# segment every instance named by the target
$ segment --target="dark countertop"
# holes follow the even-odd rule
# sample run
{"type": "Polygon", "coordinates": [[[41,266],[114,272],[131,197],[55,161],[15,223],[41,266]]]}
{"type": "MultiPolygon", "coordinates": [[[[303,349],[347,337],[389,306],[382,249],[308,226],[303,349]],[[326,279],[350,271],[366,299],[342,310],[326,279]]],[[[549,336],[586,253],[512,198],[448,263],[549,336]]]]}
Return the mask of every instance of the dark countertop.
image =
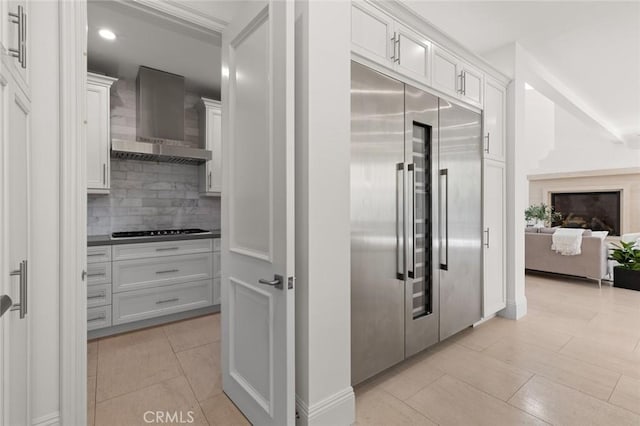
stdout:
{"type": "Polygon", "coordinates": [[[88,246],[115,245],[126,244],[168,241],[190,240],[199,239],[205,239],[220,238],[220,230],[204,234],[193,234],[173,235],[146,237],[137,237],[113,239],[108,235],[100,235],[88,236],[88,246]]]}

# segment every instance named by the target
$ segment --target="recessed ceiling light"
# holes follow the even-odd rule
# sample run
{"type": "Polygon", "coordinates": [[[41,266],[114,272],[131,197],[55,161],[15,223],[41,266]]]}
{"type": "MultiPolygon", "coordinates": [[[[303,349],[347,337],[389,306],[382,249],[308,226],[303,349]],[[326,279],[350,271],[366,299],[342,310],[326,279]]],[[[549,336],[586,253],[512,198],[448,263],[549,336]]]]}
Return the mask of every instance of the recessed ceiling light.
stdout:
{"type": "Polygon", "coordinates": [[[114,32],[108,29],[104,28],[98,31],[98,34],[103,38],[111,41],[116,39],[116,36],[114,32]]]}

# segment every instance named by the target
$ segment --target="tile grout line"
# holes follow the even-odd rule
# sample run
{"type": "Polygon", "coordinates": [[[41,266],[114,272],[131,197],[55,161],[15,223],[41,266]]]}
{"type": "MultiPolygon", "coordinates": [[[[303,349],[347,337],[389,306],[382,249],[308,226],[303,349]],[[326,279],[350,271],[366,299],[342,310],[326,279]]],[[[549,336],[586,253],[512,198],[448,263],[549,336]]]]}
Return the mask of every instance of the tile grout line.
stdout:
{"type": "MultiPolygon", "coordinates": [[[[441,424],[434,420],[432,418],[408,404],[405,401],[401,400],[394,395],[381,388],[377,390],[383,393],[384,393],[402,404],[437,425],[441,424]]],[[[422,390],[427,388],[434,384],[438,379],[433,382],[427,385],[420,390],[422,390]]],[[[446,373],[439,377],[442,378],[446,373]]],[[[408,399],[412,397],[407,398],[408,399]]]]}
{"type": "Polygon", "coordinates": [[[552,423],[542,418],[537,415],[530,412],[525,409],[518,407],[514,405],[510,402],[517,393],[525,386],[537,376],[539,375],[537,374],[533,374],[527,381],[527,382],[522,385],[507,401],[505,401],[509,406],[514,408],[541,421],[546,424],[551,425],[552,425],[552,423]]]}
{"type": "Polygon", "coordinates": [[[615,405],[616,404],[611,403],[611,399],[622,377],[622,374],[620,374],[616,383],[614,387],[613,387],[611,392],[607,400],[606,401],[611,404],[615,405]]]}

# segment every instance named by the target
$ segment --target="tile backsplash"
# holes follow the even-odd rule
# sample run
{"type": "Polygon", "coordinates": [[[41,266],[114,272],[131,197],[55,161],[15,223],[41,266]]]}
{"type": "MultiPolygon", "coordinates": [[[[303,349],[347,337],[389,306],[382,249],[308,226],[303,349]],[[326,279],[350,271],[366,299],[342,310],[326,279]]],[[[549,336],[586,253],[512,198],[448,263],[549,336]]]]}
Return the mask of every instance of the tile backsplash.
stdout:
{"type": "MultiPolygon", "coordinates": [[[[192,165],[162,163],[147,161],[125,160],[111,158],[111,190],[109,195],[88,195],[88,235],[105,235],[113,232],[170,228],[189,228],[220,229],[220,197],[201,197],[198,191],[199,167],[192,165]]],[[[120,79],[111,87],[111,137],[135,140],[136,134],[136,101],[135,80],[120,79]]],[[[196,106],[200,98],[197,94],[186,92],[185,97],[185,137],[183,142],[185,146],[195,147],[199,146],[199,130],[196,106]]]]}
{"type": "Polygon", "coordinates": [[[111,190],[109,195],[88,195],[88,235],[104,235],[114,232],[147,229],[180,228],[220,229],[220,197],[201,197],[198,192],[198,166],[130,160],[111,159],[111,190]]]}

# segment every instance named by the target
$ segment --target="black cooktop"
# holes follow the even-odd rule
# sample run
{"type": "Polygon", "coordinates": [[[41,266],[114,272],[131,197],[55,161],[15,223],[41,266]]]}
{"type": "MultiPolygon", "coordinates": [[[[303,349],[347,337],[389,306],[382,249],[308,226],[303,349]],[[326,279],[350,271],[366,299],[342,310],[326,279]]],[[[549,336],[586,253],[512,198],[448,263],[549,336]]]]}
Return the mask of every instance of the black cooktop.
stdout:
{"type": "Polygon", "coordinates": [[[141,237],[164,236],[175,235],[196,234],[207,233],[211,231],[195,228],[191,228],[189,229],[176,229],[154,230],[137,231],[121,232],[116,232],[112,233],[112,238],[122,238],[141,237]]]}

